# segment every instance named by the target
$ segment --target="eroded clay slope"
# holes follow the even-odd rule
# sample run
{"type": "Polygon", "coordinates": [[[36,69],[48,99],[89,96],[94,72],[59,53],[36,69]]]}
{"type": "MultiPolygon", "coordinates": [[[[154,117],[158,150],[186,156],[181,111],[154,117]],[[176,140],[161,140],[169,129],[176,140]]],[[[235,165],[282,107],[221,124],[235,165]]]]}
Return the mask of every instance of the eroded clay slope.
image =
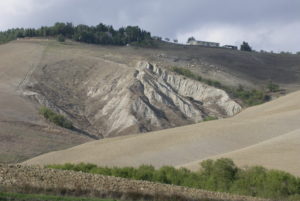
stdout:
{"type": "Polygon", "coordinates": [[[23,94],[35,101],[67,116],[79,130],[99,138],[151,131],[201,122],[206,117],[210,116],[221,118],[232,116],[241,110],[241,106],[230,98],[225,91],[212,87],[200,82],[192,80],[169,71],[162,66],[149,62],[143,58],[137,57],[127,58],[119,53],[111,54],[75,47],[66,47],[62,45],[52,45],[45,53],[43,59],[32,75],[23,94]]]}

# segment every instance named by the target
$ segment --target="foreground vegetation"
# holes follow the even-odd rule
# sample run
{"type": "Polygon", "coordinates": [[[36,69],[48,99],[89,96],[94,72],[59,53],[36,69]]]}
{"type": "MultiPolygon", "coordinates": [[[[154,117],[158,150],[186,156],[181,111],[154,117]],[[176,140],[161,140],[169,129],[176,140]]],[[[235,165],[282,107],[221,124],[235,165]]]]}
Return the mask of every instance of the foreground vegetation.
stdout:
{"type": "Polygon", "coordinates": [[[73,129],[73,125],[72,122],[67,119],[62,115],[56,113],[50,109],[46,107],[41,107],[39,112],[47,119],[53,123],[54,123],[59,126],[69,129],[73,129]]]}
{"type": "Polygon", "coordinates": [[[275,170],[268,170],[262,167],[257,166],[244,169],[239,168],[234,164],[232,160],[223,158],[215,161],[211,160],[207,160],[201,163],[201,169],[196,172],[192,172],[184,168],[176,169],[170,166],[166,166],[156,169],[152,166],[148,165],[143,165],[138,168],[129,167],[119,168],[98,167],[97,165],[83,163],[79,164],[49,165],[48,168],[79,171],[91,173],[140,180],[144,180],[163,183],[209,190],[214,191],[227,192],[237,194],[261,197],[268,198],[279,199],[300,200],[300,179],[286,172],[275,170]]]}
{"type": "MultiPolygon", "coordinates": [[[[253,89],[254,90],[247,90],[240,86],[237,88],[230,87],[223,85],[218,81],[213,80],[209,79],[205,79],[200,76],[195,74],[191,71],[187,69],[178,67],[173,67],[172,70],[177,73],[192,79],[206,83],[208,85],[221,89],[225,91],[231,96],[234,98],[240,99],[247,106],[251,106],[261,104],[270,100],[270,96],[268,95],[266,91],[261,91],[253,89]]],[[[271,92],[276,92],[280,90],[278,85],[275,84],[271,82],[269,82],[267,86],[267,89],[271,92]]]]}
{"type": "Polygon", "coordinates": [[[62,42],[67,38],[73,40],[87,43],[107,45],[119,45],[134,44],[146,46],[150,46],[153,45],[151,36],[150,32],[142,30],[137,26],[132,26],[122,27],[116,30],[111,26],[105,25],[101,23],[96,26],[90,26],[82,24],[75,26],[71,23],[64,23],[58,22],[51,26],[44,26],[38,29],[30,28],[25,29],[23,28],[10,29],[6,31],[0,32],[0,44],[14,40],[18,38],[29,37],[57,37],[58,40],[62,42]]]}
{"type": "Polygon", "coordinates": [[[89,198],[83,198],[56,196],[45,195],[31,194],[10,193],[1,193],[0,191],[0,201],[114,201],[112,200],[105,199],[89,198]]]}

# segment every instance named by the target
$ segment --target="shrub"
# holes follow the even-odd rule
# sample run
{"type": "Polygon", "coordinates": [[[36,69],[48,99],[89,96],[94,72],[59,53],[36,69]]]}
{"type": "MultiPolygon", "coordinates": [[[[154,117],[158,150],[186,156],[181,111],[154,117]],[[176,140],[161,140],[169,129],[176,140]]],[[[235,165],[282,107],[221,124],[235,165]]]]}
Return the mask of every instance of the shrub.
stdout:
{"type": "Polygon", "coordinates": [[[57,40],[57,41],[61,42],[65,42],[65,38],[62,34],[58,35],[57,40]]]}
{"type": "Polygon", "coordinates": [[[228,191],[235,180],[238,169],[235,165],[232,160],[224,158],[215,161],[209,160],[205,161],[201,163],[203,170],[200,174],[201,176],[206,182],[203,183],[205,189],[207,189],[217,191],[228,191]]]}
{"type": "Polygon", "coordinates": [[[152,181],[154,180],[154,176],[155,168],[153,166],[147,165],[143,165],[139,167],[136,171],[134,178],[138,180],[145,180],[152,181]]]}
{"type": "Polygon", "coordinates": [[[45,118],[59,126],[69,129],[73,129],[73,127],[72,122],[68,120],[62,115],[56,113],[50,109],[46,107],[41,107],[40,110],[40,114],[42,114],[45,118]]]}
{"type": "Polygon", "coordinates": [[[143,180],[152,181],[169,184],[184,186],[209,190],[226,192],[246,195],[284,200],[288,198],[291,200],[297,200],[300,196],[300,179],[286,172],[274,170],[268,170],[259,166],[252,167],[245,169],[241,169],[236,166],[231,159],[222,158],[217,160],[207,160],[202,162],[200,171],[192,172],[184,168],[177,169],[170,166],[166,166],[156,169],[152,166],[147,165],[143,165],[138,168],[129,167],[121,168],[116,167],[112,168],[104,167],[98,167],[92,164],[87,164],[81,163],[77,165],[70,164],[60,165],[50,165],[46,167],[50,168],[79,171],[91,173],[143,180]]]}
{"type": "Polygon", "coordinates": [[[275,84],[271,81],[267,84],[268,91],[269,90],[271,92],[276,92],[280,90],[280,89],[279,85],[275,84]]]}
{"type": "Polygon", "coordinates": [[[208,121],[217,120],[219,118],[212,116],[208,116],[204,118],[203,121],[208,121]]]}

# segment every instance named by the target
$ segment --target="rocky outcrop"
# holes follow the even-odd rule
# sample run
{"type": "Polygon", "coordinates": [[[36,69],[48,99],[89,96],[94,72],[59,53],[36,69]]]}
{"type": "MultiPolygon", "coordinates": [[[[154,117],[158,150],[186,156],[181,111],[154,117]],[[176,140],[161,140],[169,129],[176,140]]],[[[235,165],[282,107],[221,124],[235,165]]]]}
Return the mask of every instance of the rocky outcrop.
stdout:
{"type": "Polygon", "coordinates": [[[222,118],[236,114],[241,110],[241,106],[231,99],[225,91],[212,87],[200,82],[181,76],[158,67],[147,62],[139,62],[133,75],[129,76],[124,76],[117,80],[113,87],[109,88],[109,92],[105,90],[92,88],[88,91],[87,96],[96,99],[104,105],[95,115],[91,117],[92,121],[96,122],[100,119],[106,119],[100,123],[107,125],[103,133],[106,136],[123,133],[121,132],[132,129],[135,132],[140,132],[149,131],[200,122],[207,116],[213,116],[218,118],[222,118]]]}
{"type": "MultiPolygon", "coordinates": [[[[205,117],[212,116],[218,118],[222,118],[234,115],[241,110],[241,106],[230,98],[226,92],[180,75],[176,74],[154,64],[144,61],[137,62],[135,69],[128,65],[116,63],[104,59],[98,69],[93,66],[99,65],[95,62],[89,67],[71,71],[68,66],[73,65],[75,61],[70,62],[66,61],[45,65],[35,76],[35,80],[30,83],[30,87],[27,87],[26,94],[32,97],[42,105],[46,105],[63,114],[69,117],[77,128],[98,137],[106,137],[151,131],[194,123],[202,122],[205,117]],[[54,76],[50,69],[55,70],[56,74],[54,76]]],[[[77,64],[82,61],[76,61],[77,64]]]]}

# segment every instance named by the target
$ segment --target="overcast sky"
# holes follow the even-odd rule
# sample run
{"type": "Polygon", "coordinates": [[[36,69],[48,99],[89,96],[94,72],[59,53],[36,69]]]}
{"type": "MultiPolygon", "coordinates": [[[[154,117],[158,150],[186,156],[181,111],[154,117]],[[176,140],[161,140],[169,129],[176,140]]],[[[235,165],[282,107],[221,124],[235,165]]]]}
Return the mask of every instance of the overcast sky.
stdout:
{"type": "Polygon", "coordinates": [[[101,22],[112,25],[116,28],[128,25],[137,25],[155,35],[166,37],[173,39],[177,38],[181,42],[185,42],[189,36],[194,36],[197,40],[202,40],[220,42],[222,45],[227,44],[239,45],[242,41],[247,41],[256,50],[290,51],[295,52],[300,51],[300,0],[72,0],[71,0],[0,0],[0,30],[5,30],[9,28],[22,27],[39,27],[43,25],[52,25],[56,22],[72,22],[76,25],[81,23],[91,25],[96,25],[101,22]]]}

